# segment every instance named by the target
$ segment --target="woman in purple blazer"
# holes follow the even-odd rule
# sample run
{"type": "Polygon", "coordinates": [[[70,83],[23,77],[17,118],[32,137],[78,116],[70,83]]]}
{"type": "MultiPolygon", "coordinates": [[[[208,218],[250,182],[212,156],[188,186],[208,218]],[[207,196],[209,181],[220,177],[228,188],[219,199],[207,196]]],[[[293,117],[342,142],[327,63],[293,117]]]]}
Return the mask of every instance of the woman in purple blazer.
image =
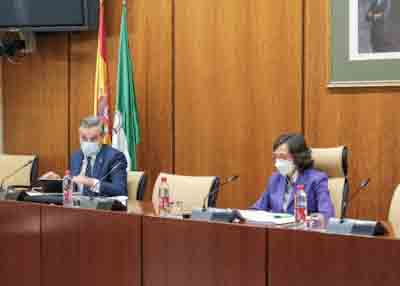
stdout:
{"type": "Polygon", "coordinates": [[[271,176],[264,192],[257,202],[251,207],[252,209],[276,212],[294,213],[294,194],[297,185],[303,185],[307,196],[307,208],[308,214],[315,213],[319,213],[323,214],[326,220],[334,216],[334,209],[328,189],[328,179],[326,174],[313,168],[313,161],[311,157],[311,150],[308,148],[304,138],[301,134],[285,134],[278,137],[273,146],[273,159],[277,171],[271,176]]]}

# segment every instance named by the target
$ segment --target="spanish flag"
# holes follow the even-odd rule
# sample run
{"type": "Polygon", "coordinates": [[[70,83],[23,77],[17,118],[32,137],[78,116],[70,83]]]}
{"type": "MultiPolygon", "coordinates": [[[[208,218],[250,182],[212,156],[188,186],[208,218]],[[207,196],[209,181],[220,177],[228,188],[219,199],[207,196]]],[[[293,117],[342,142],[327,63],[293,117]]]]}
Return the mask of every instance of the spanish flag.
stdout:
{"type": "Polygon", "coordinates": [[[97,56],[96,67],[95,86],[94,99],[94,114],[100,117],[103,122],[105,129],[105,134],[103,142],[105,144],[111,144],[111,136],[112,132],[110,116],[110,88],[108,74],[107,58],[106,45],[106,34],[104,18],[104,0],[100,0],[99,15],[98,42],[97,56]]]}

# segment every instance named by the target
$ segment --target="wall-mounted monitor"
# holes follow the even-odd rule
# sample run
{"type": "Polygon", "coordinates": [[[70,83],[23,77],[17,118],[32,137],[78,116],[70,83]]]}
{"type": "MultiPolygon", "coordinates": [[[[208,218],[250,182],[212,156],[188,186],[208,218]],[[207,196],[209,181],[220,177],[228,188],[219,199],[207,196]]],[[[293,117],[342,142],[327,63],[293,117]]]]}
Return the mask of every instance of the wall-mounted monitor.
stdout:
{"type": "Polygon", "coordinates": [[[7,31],[27,31],[42,32],[65,31],[72,31],[93,30],[97,29],[98,23],[98,18],[99,0],[0,0],[0,30],[7,31]]]}

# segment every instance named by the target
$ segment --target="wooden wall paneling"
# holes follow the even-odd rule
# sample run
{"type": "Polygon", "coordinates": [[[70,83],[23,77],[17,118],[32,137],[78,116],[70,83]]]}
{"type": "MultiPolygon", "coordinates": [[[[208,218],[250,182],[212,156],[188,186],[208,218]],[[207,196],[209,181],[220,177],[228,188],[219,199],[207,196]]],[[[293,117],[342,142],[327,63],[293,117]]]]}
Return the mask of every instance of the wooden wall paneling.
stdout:
{"type": "Polygon", "coordinates": [[[68,49],[68,34],[37,34],[37,51],[20,60],[20,64],[13,64],[6,60],[3,65],[4,121],[5,152],[13,154],[37,154],[39,158],[40,173],[51,169],[62,173],[67,166],[68,156],[68,49]]]}
{"type": "Polygon", "coordinates": [[[129,7],[130,46],[132,51],[135,68],[135,80],[140,119],[141,135],[141,142],[138,146],[138,157],[139,169],[146,171],[149,177],[145,199],[151,199],[152,189],[157,176],[161,171],[168,172],[173,172],[173,93],[173,77],[172,73],[173,63],[172,36],[173,32],[172,21],[173,0],[142,0],[133,2],[129,7]]]}
{"type": "Polygon", "coordinates": [[[191,175],[217,175],[222,177],[236,174],[240,174],[240,180],[225,188],[219,197],[219,207],[247,207],[257,199],[263,191],[267,180],[273,170],[271,157],[273,140],[281,133],[291,131],[301,131],[302,79],[302,1],[251,1],[175,0],[175,108],[175,157],[176,173],[191,175]]]}
{"type": "Polygon", "coordinates": [[[40,218],[40,206],[29,204],[17,204],[13,202],[0,201],[0,262],[0,275],[1,285],[8,286],[18,285],[23,286],[39,286],[41,282],[41,265],[40,261],[41,255],[41,242],[40,237],[41,233],[40,218]]]}
{"type": "Polygon", "coordinates": [[[350,148],[349,173],[351,188],[354,192],[361,180],[367,177],[372,179],[367,191],[354,200],[349,206],[349,216],[373,219],[386,219],[391,197],[395,187],[400,181],[400,160],[397,155],[400,147],[400,118],[397,107],[400,103],[400,88],[360,88],[328,89],[326,86],[329,74],[329,41],[330,37],[329,16],[329,1],[319,1],[305,0],[305,54],[304,58],[305,110],[305,132],[310,144],[315,147],[326,147],[340,145],[346,145],[350,148]]]}
{"type": "MultiPolygon", "coordinates": [[[[149,176],[147,198],[151,197],[150,189],[156,177],[160,171],[167,171],[172,172],[172,40],[172,1],[144,0],[128,1],[128,25],[130,45],[135,69],[136,99],[137,98],[141,132],[141,142],[138,146],[138,155],[139,169],[146,171],[149,176]]],[[[79,147],[79,140],[77,129],[81,118],[92,113],[97,42],[97,33],[81,33],[72,35],[71,56],[71,152],[79,147]]],[[[113,2],[107,1],[106,6],[107,42],[110,82],[112,98],[111,99],[113,112],[116,93],[116,86],[121,10],[121,3],[117,5],[113,2]]]]}

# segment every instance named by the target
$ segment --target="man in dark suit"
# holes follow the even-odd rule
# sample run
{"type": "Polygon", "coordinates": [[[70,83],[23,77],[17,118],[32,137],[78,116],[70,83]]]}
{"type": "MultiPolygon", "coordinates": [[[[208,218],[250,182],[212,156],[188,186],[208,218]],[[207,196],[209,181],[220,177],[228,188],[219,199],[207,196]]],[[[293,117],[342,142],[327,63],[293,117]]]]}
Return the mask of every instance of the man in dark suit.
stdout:
{"type": "Polygon", "coordinates": [[[400,1],[384,0],[373,0],[367,12],[366,19],[370,23],[371,45],[374,52],[400,52],[400,5],[400,1]]]}
{"type": "Polygon", "coordinates": [[[387,44],[385,40],[385,23],[387,20],[389,9],[389,2],[386,0],[373,0],[367,12],[366,20],[372,25],[370,27],[371,45],[374,52],[384,52],[387,44]]]}
{"type": "MultiPolygon", "coordinates": [[[[124,154],[108,145],[101,143],[104,135],[104,127],[101,121],[98,117],[92,116],[81,119],[79,131],[81,148],[72,155],[70,163],[70,170],[73,177],[73,182],[76,183],[78,189],[83,195],[98,196],[118,196],[122,195],[127,196],[127,161],[124,154]]],[[[49,178],[59,176],[51,172],[43,176],[49,178]]]]}

